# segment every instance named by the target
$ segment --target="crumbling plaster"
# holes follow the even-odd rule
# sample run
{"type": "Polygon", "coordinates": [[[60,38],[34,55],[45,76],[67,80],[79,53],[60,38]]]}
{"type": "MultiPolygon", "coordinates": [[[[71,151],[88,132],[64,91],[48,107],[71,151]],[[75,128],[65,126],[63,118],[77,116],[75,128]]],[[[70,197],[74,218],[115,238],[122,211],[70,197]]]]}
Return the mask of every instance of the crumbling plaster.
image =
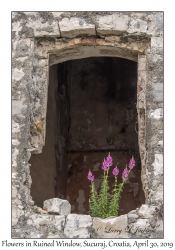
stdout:
{"type": "MultiPolygon", "coordinates": [[[[163,136],[163,33],[163,12],[157,12],[12,12],[12,19],[12,228],[12,237],[25,238],[59,237],[64,237],[60,232],[64,231],[63,222],[61,229],[57,227],[58,217],[51,215],[43,215],[44,211],[34,205],[30,192],[31,183],[29,159],[32,153],[41,153],[45,140],[46,115],[49,66],[61,62],[72,59],[94,56],[115,56],[133,60],[138,62],[138,96],[137,105],[139,130],[138,135],[142,168],[142,173],[141,177],[146,199],[146,206],[159,207],[163,201],[163,148],[162,144],[163,136]],[[39,122],[38,128],[33,122],[39,122]],[[42,222],[37,218],[41,218],[42,222]]],[[[156,229],[146,237],[163,237],[163,228],[156,228],[158,217],[137,219],[139,209],[134,212],[136,216],[135,226],[141,222],[142,227],[156,229]]],[[[93,234],[95,220],[88,217],[88,221],[92,220],[88,227],[88,236],[86,231],[85,237],[99,237],[93,234]]],[[[141,237],[128,232],[127,237],[141,237]]],[[[73,237],[66,229],[66,237],[73,237]]],[[[71,215],[64,221],[69,224],[71,215]]],[[[126,215],[128,224],[130,215],[126,215]]],[[[80,232],[79,237],[83,237],[80,232]]]]}

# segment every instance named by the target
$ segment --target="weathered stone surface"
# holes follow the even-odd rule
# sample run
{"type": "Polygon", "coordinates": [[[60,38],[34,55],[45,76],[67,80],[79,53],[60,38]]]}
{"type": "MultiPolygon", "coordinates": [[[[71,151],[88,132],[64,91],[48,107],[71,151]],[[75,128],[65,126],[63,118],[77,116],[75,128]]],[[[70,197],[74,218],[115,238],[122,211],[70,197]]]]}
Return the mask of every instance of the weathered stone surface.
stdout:
{"type": "Polygon", "coordinates": [[[156,225],[157,230],[159,231],[163,231],[163,223],[164,225],[163,220],[157,220],[156,225]]]}
{"type": "Polygon", "coordinates": [[[26,105],[23,105],[23,102],[19,100],[17,101],[13,100],[15,101],[12,101],[12,115],[16,114],[20,114],[25,107],[26,109],[26,105]]]}
{"type": "Polygon", "coordinates": [[[49,233],[47,237],[48,238],[52,238],[57,239],[58,238],[62,238],[59,234],[55,234],[49,233]]]}
{"type": "Polygon", "coordinates": [[[146,104],[145,99],[145,92],[144,91],[140,91],[138,94],[138,101],[137,105],[139,109],[145,109],[146,104]]]}
{"type": "Polygon", "coordinates": [[[48,37],[53,36],[60,37],[60,33],[59,28],[58,21],[53,21],[50,23],[48,22],[42,23],[41,20],[39,20],[35,21],[31,22],[31,21],[26,24],[26,26],[32,28],[34,32],[34,36],[37,37],[44,37],[42,36],[48,37]]]}
{"type": "Polygon", "coordinates": [[[163,140],[162,140],[158,141],[157,147],[158,146],[159,147],[163,147],[163,140]]]}
{"type": "Polygon", "coordinates": [[[146,56],[144,55],[139,55],[138,64],[138,71],[145,71],[146,69],[146,56]]]}
{"type": "Polygon", "coordinates": [[[12,139],[12,145],[17,146],[21,143],[16,139],[12,139]]]}
{"type": "Polygon", "coordinates": [[[152,88],[151,92],[153,95],[153,101],[156,102],[163,102],[163,83],[155,83],[151,86],[152,88]]]}
{"type": "Polygon", "coordinates": [[[12,208],[12,226],[16,225],[16,224],[18,221],[20,217],[20,216],[24,215],[24,210],[22,210],[19,208],[18,207],[18,206],[13,205],[12,208]]]}
{"type": "Polygon", "coordinates": [[[69,214],[66,219],[66,226],[65,224],[64,234],[69,238],[90,238],[89,228],[92,226],[92,220],[91,216],[87,215],[69,214]]]}
{"type": "Polygon", "coordinates": [[[155,211],[155,207],[152,207],[148,205],[145,204],[141,206],[138,212],[139,216],[142,218],[147,219],[153,217],[153,212],[155,211]]]}
{"type": "Polygon", "coordinates": [[[50,199],[45,201],[44,200],[43,209],[47,211],[48,213],[53,214],[67,215],[69,214],[71,210],[71,206],[67,200],[63,200],[58,198],[52,198],[54,199],[50,199]]]}
{"type": "Polygon", "coordinates": [[[161,203],[163,199],[163,185],[160,184],[159,186],[157,182],[157,187],[155,191],[151,190],[151,191],[149,195],[150,199],[150,203],[154,205],[154,204],[157,205],[161,203]]]}
{"type": "Polygon", "coordinates": [[[31,224],[37,227],[38,229],[41,226],[50,226],[54,225],[58,231],[62,231],[65,225],[65,216],[63,215],[56,216],[52,215],[44,215],[34,214],[30,217],[31,218],[27,220],[27,224],[31,225],[31,224]]]}
{"type": "Polygon", "coordinates": [[[114,15],[110,15],[99,17],[99,20],[97,22],[97,34],[100,35],[121,35],[123,33],[127,31],[128,25],[128,17],[125,15],[120,16],[116,14],[112,14],[114,15]]]}
{"type": "Polygon", "coordinates": [[[134,224],[134,228],[139,227],[141,229],[142,229],[148,226],[148,224],[149,220],[145,219],[141,219],[137,220],[138,221],[134,224]]]}
{"type": "Polygon", "coordinates": [[[13,120],[12,123],[12,130],[13,134],[20,132],[20,127],[18,123],[13,120]]]}
{"type": "Polygon", "coordinates": [[[90,36],[95,35],[95,25],[93,24],[88,23],[83,19],[79,18],[75,18],[73,17],[69,19],[67,18],[62,19],[59,23],[61,34],[62,37],[71,38],[84,35],[85,36],[90,36]]]}
{"type": "Polygon", "coordinates": [[[135,223],[131,224],[128,228],[128,229],[132,234],[134,239],[135,238],[146,238],[150,236],[154,231],[150,226],[149,221],[149,219],[138,219],[135,223]]]}
{"type": "Polygon", "coordinates": [[[22,69],[21,69],[16,68],[12,70],[12,79],[16,81],[18,81],[22,79],[24,75],[24,73],[22,69]]]}
{"type": "Polygon", "coordinates": [[[161,12],[156,12],[156,13],[148,15],[148,17],[150,21],[148,24],[148,28],[147,33],[148,35],[157,36],[163,35],[163,24],[164,22],[163,17],[163,13],[161,12]]]}
{"type": "Polygon", "coordinates": [[[93,227],[95,230],[95,232],[99,238],[128,238],[128,233],[126,232],[127,224],[127,215],[122,215],[118,217],[116,217],[103,219],[99,218],[94,218],[93,221],[93,227]]]}
{"type": "Polygon", "coordinates": [[[151,47],[155,47],[160,48],[158,47],[163,48],[163,37],[151,37],[151,47]]]}
{"type": "Polygon", "coordinates": [[[17,167],[17,157],[19,153],[19,150],[15,148],[13,149],[12,150],[12,168],[17,167]]]}
{"type": "Polygon", "coordinates": [[[52,224],[52,218],[49,216],[43,216],[41,217],[39,216],[35,219],[32,217],[34,224],[37,226],[47,225],[52,224]]]}
{"type": "Polygon", "coordinates": [[[64,229],[65,225],[65,216],[63,215],[59,215],[61,216],[56,216],[54,217],[55,221],[55,224],[54,224],[57,229],[61,231],[62,230],[64,229]]]}
{"type": "Polygon", "coordinates": [[[159,109],[152,110],[150,111],[149,116],[151,118],[155,119],[159,119],[163,118],[163,109],[161,108],[157,108],[159,109]]]}
{"type": "Polygon", "coordinates": [[[17,188],[12,186],[12,197],[16,197],[16,196],[18,192],[17,188]]]}
{"type": "MultiPolygon", "coordinates": [[[[30,52],[31,48],[31,44],[32,44],[31,40],[29,38],[27,39],[20,39],[14,42],[13,45],[12,49],[13,55],[14,55],[16,60],[23,62],[27,59],[29,59],[30,52]]],[[[14,70],[16,70],[15,68],[14,70]]]]}
{"type": "Polygon", "coordinates": [[[22,27],[20,22],[14,22],[12,25],[12,31],[18,32],[21,31],[22,27]]]}
{"type": "Polygon", "coordinates": [[[147,29],[147,22],[140,19],[135,19],[137,20],[132,20],[129,25],[129,27],[127,31],[129,33],[146,33],[147,29]]]}
{"type": "Polygon", "coordinates": [[[154,169],[154,175],[156,176],[162,174],[163,174],[163,155],[161,154],[155,154],[155,159],[152,165],[153,165],[154,169]]]}
{"type": "Polygon", "coordinates": [[[136,214],[130,214],[129,212],[128,217],[128,223],[132,223],[137,221],[136,220],[140,217],[136,214]]]}

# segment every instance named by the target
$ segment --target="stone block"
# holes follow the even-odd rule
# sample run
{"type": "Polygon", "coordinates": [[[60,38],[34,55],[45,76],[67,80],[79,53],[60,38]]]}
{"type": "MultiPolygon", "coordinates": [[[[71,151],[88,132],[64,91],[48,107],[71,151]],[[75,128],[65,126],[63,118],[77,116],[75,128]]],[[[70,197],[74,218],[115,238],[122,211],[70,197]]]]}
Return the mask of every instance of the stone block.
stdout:
{"type": "Polygon", "coordinates": [[[145,109],[146,104],[145,103],[145,92],[144,91],[140,91],[139,93],[138,91],[138,108],[141,109],[145,109]]]}
{"type": "Polygon", "coordinates": [[[12,168],[15,167],[17,167],[17,157],[19,153],[19,150],[17,148],[13,148],[15,149],[12,149],[12,168]]]}
{"type": "Polygon", "coordinates": [[[127,31],[129,33],[146,33],[147,29],[147,22],[140,19],[135,19],[137,20],[132,20],[130,23],[129,27],[127,31]]]}
{"type": "Polygon", "coordinates": [[[14,101],[16,100],[12,101],[12,115],[17,114],[23,113],[22,112],[22,110],[27,107],[25,106],[27,105],[23,105],[23,101],[18,100],[14,101]]]}
{"type": "Polygon", "coordinates": [[[156,47],[163,48],[163,37],[151,37],[151,47],[156,47]]]}
{"type": "Polygon", "coordinates": [[[48,37],[53,36],[60,37],[60,34],[58,22],[53,20],[52,23],[47,22],[43,23],[38,18],[38,20],[31,22],[31,21],[26,24],[27,27],[32,28],[34,32],[34,36],[37,37],[44,37],[42,36],[48,37]]]}
{"type": "Polygon", "coordinates": [[[103,219],[99,218],[94,218],[93,221],[93,228],[95,229],[95,233],[97,234],[99,238],[128,238],[128,234],[125,229],[127,228],[127,215],[122,215],[118,217],[111,217],[103,219]]]}
{"type": "Polygon", "coordinates": [[[17,62],[18,61],[23,62],[27,60],[29,58],[26,56],[21,56],[23,57],[19,57],[15,58],[17,62]]]}
{"type": "Polygon", "coordinates": [[[156,225],[157,230],[163,231],[163,223],[164,225],[163,220],[157,220],[156,225]]]}
{"type": "Polygon", "coordinates": [[[15,149],[12,149],[12,155],[13,157],[17,157],[19,153],[19,150],[17,148],[13,148],[15,149]]]}
{"type": "Polygon", "coordinates": [[[156,36],[157,35],[159,36],[160,34],[163,35],[163,22],[164,24],[163,16],[163,12],[158,12],[154,13],[155,14],[149,16],[151,21],[150,23],[149,21],[149,24],[147,32],[148,35],[156,36]]]}
{"type": "Polygon", "coordinates": [[[147,219],[138,219],[136,223],[134,223],[134,228],[140,227],[138,228],[143,229],[148,226],[149,220],[147,219]]]}
{"type": "Polygon", "coordinates": [[[33,223],[34,222],[30,219],[28,219],[27,222],[28,225],[32,225],[33,223]]]}
{"type": "Polygon", "coordinates": [[[20,144],[19,140],[15,139],[12,139],[12,145],[14,146],[18,146],[20,144]]]}
{"type": "Polygon", "coordinates": [[[112,14],[114,15],[108,15],[100,17],[99,16],[99,20],[97,22],[97,34],[100,35],[120,35],[127,31],[128,25],[128,16],[124,15],[120,16],[116,14],[112,14]]]}
{"type": "Polygon", "coordinates": [[[65,215],[59,215],[61,216],[57,216],[53,217],[55,218],[55,223],[54,224],[56,228],[60,231],[62,231],[65,226],[65,215]]]}
{"type": "Polygon", "coordinates": [[[17,206],[13,205],[12,208],[12,225],[13,227],[16,223],[17,225],[18,220],[20,216],[24,215],[24,211],[18,208],[17,206]]]}
{"type": "Polygon", "coordinates": [[[43,215],[35,214],[31,216],[30,219],[27,220],[27,224],[31,225],[32,224],[38,228],[41,226],[47,225],[48,226],[55,226],[58,231],[63,231],[63,229],[65,225],[65,216],[63,215],[56,216],[52,215],[43,215]]]}
{"type": "Polygon", "coordinates": [[[31,216],[32,222],[33,220],[33,225],[37,226],[38,227],[44,225],[49,225],[53,223],[53,216],[49,215],[41,215],[35,214],[31,216]]]}
{"type": "Polygon", "coordinates": [[[127,214],[133,214],[131,215],[135,214],[136,216],[137,212],[136,210],[132,210],[127,214]]]}
{"type": "Polygon", "coordinates": [[[132,233],[134,236],[134,238],[145,238],[149,237],[154,230],[150,227],[149,220],[150,219],[138,219],[135,223],[131,224],[133,225],[128,227],[128,232],[132,233]]]}
{"type": "Polygon", "coordinates": [[[150,199],[149,197],[151,203],[157,205],[158,205],[158,203],[162,202],[163,198],[163,187],[160,183],[160,186],[158,181],[157,183],[156,187],[157,186],[155,191],[151,190],[150,194],[149,195],[150,199]]]}
{"type": "Polygon", "coordinates": [[[155,83],[151,86],[152,88],[151,92],[153,95],[153,101],[156,102],[163,102],[163,83],[155,83]]]}
{"type": "Polygon", "coordinates": [[[155,154],[155,159],[152,165],[153,165],[154,169],[154,174],[155,176],[163,174],[163,155],[161,154],[155,154]]]}
{"type": "Polygon", "coordinates": [[[14,122],[13,120],[12,122],[12,133],[16,133],[20,132],[20,128],[19,123],[14,122]]]}
{"type": "Polygon", "coordinates": [[[67,38],[71,38],[76,37],[81,35],[88,36],[96,35],[95,30],[95,25],[93,24],[87,23],[84,19],[80,18],[73,17],[69,19],[67,18],[63,18],[59,23],[60,30],[61,32],[61,36],[67,38]]]}
{"type": "Polygon", "coordinates": [[[32,136],[32,137],[30,141],[32,147],[37,148],[39,147],[39,138],[37,134],[36,136],[32,136]]]}
{"type": "Polygon", "coordinates": [[[31,49],[31,40],[29,39],[22,39],[15,41],[13,44],[13,52],[16,58],[17,59],[23,61],[27,59],[30,60],[29,57],[31,49]]]}
{"type": "Polygon", "coordinates": [[[16,197],[16,196],[18,192],[17,188],[12,186],[12,196],[13,198],[16,197]]]}
{"type": "Polygon", "coordinates": [[[63,200],[58,198],[55,198],[51,199],[44,201],[43,209],[47,211],[48,213],[53,214],[68,215],[71,211],[71,207],[70,203],[66,200],[63,200]]]}
{"type": "Polygon", "coordinates": [[[146,69],[146,56],[142,55],[139,55],[138,60],[138,71],[145,71],[146,69]]]}
{"type": "Polygon", "coordinates": [[[153,217],[153,212],[155,211],[155,207],[152,207],[148,205],[144,204],[140,207],[140,208],[138,212],[140,217],[143,218],[148,219],[152,217],[153,217]]]}
{"type": "Polygon", "coordinates": [[[69,238],[90,238],[89,227],[93,226],[92,225],[92,219],[90,215],[82,215],[74,214],[70,214],[67,216],[66,223],[64,231],[64,234],[69,238]]]}
{"type": "Polygon", "coordinates": [[[128,214],[128,223],[132,223],[137,221],[135,220],[137,220],[139,216],[136,214],[128,214]]]}
{"type": "Polygon", "coordinates": [[[22,69],[14,68],[12,71],[12,80],[18,81],[22,79],[25,74],[24,73],[22,69]]]}
{"type": "Polygon", "coordinates": [[[158,141],[157,146],[159,147],[163,147],[163,140],[159,140],[161,141],[158,141]]]}
{"type": "Polygon", "coordinates": [[[12,25],[12,31],[18,32],[21,31],[22,27],[20,22],[13,22],[12,25]]]}
{"type": "Polygon", "coordinates": [[[163,118],[163,109],[161,108],[157,108],[159,109],[151,110],[150,109],[149,116],[149,117],[155,119],[159,119],[163,118]]]}

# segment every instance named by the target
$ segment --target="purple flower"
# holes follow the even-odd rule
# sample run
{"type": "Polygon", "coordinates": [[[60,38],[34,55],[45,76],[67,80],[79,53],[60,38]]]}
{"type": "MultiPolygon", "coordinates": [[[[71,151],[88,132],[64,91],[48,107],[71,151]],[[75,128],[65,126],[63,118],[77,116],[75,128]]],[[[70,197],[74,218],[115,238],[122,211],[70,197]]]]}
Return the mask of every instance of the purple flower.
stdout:
{"type": "Polygon", "coordinates": [[[107,171],[110,166],[112,166],[113,162],[113,160],[111,156],[110,157],[110,153],[109,153],[105,161],[105,158],[104,161],[102,163],[102,169],[105,171],[107,171]]]}
{"type": "Polygon", "coordinates": [[[126,167],[123,171],[122,176],[123,179],[127,177],[128,173],[128,169],[126,167]]]}
{"type": "Polygon", "coordinates": [[[89,179],[87,180],[94,181],[94,176],[90,170],[87,177],[89,179]]]}
{"type": "Polygon", "coordinates": [[[107,163],[108,161],[109,166],[112,166],[113,162],[113,160],[111,156],[110,157],[110,152],[108,156],[106,159],[107,163]]]}
{"type": "Polygon", "coordinates": [[[102,168],[105,172],[108,168],[109,166],[109,164],[105,159],[102,163],[102,168]]]}
{"type": "Polygon", "coordinates": [[[115,167],[112,172],[113,175],[117,176],[119,173],[119,169],[116,167],[115,167]]]}
{"type": "Polygon", "coordinates": [[[133,156],[130,160],[129,164],[128,168],[129,166],[129,169],[133,169],[135,165],[135,160],[133,156]]]}

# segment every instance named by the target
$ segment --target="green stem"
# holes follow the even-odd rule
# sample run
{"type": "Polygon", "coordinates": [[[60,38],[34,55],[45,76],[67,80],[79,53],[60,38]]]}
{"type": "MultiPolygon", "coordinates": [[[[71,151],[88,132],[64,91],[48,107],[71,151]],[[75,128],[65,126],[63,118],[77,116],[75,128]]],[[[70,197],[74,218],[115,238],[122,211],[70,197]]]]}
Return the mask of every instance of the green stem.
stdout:
{"type": "Polygon", "coordinates": [[[99,210],[98,199],[95,188],[94,184],[95,183],[91,181],[91,192],[89,202],[91,214],[93,217],[99,217],[99,210]]]}

